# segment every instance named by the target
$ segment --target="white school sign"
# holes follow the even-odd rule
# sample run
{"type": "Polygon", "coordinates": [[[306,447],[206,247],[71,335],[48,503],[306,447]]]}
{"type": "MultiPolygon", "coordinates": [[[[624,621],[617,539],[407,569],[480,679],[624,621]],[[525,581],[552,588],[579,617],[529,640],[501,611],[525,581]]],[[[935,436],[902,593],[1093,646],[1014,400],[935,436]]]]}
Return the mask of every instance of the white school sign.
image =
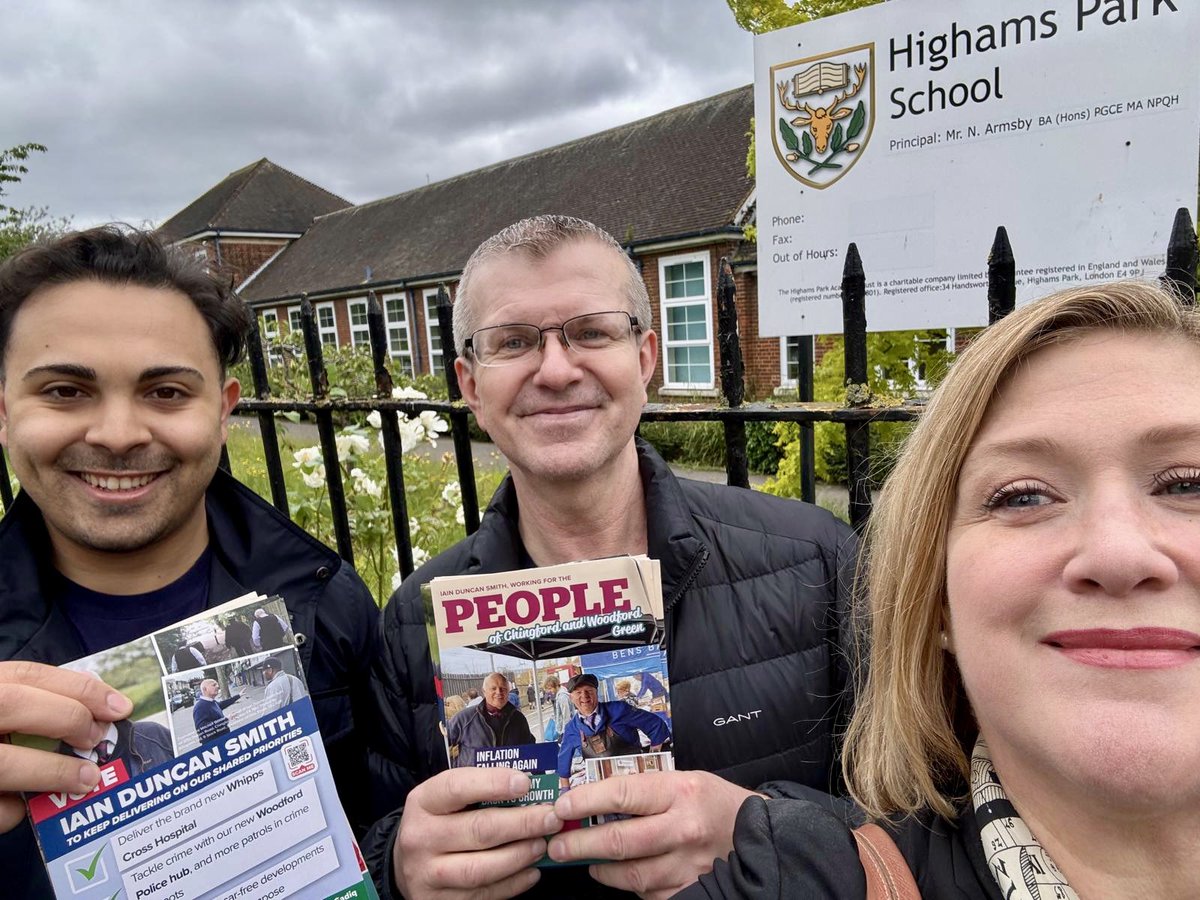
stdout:
{"type": "Polygon", "coordinates": [[[900,0],[755,37],[755,89],[760,333],[766,336],[841,332],[840,282],[847,245],[856,242],[867,273],[869,330],[986,325],[986,260],[997,226],[1006,225],[1017,262],[1019,304],[1058,288],[1102,279],[1160,275],[1174,213],[1181,206],[1195,211],[1200,130],[1200,2],[1196,0],[900,0]]]}

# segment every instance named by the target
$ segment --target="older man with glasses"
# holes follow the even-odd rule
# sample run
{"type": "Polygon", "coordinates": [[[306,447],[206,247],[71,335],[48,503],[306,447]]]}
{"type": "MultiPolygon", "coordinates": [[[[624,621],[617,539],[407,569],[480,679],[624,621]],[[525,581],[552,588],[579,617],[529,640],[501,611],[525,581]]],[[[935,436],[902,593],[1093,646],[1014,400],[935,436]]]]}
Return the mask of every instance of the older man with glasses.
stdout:
{"type": "MultiPolygon", "coordinates": [[[[512,896],[532,888],[534,896],[614,896],[633,888],[644,896],[667,896],[711,869],[713,859],[729,852],[736,809],[755,784],[784,777],[827,790],[835,781],[835,732],[848,679],[840,646],[854,540],[848,528],[821,509],[745,490],[677,479],[651,447],[634,436],[659,355],[649,296],[637,266],[610,235],[588,222],[561,216],[541,216],[515,223],[480,245],[464,267],[454,310],[455,366],[467,405],[509,461],[510,475],[496,492],[477,533],[437,557],[404,582],[384,613],[385,654],[376,680],[382,736],[417,783],[402,807],[375,825],[364,847],[385,896],[512,896]],[[683,771],[632,776],[573,789],[552,807],[476,808],[477,803],[513,800],[529,790],[529,777],[509,769],[447,768],[446,754],[436,728],[437,702],[419,585],[439,575],[491,572],[639,552],[661,560],[667,626],[676,764],[683,771]],[[629,813],[638,817],[556,835],[565,821],[604,813],[629,813]],[[555,861],[614,860],[600,866],[540,870],[531,868],[547,851],[555,861]]],[[[405,785],[381,785],[381,796],[396,797],[405,785]]]]}

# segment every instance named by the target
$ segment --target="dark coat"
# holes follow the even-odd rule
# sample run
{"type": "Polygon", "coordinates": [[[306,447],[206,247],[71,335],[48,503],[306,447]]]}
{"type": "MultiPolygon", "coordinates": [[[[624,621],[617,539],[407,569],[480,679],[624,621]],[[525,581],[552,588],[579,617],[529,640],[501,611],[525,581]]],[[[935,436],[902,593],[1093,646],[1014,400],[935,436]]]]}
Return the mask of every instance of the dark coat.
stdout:
{"type": "Polygon", "coordinates": [[[227,624],[225,628],[225,644],[239,656],[247,656],[253,654],[252,632],[250,626],[239,619],[235,619],[227,624]]]}
{"type": "MultiPolygon", "coordinates": [[[[289,521],[275,509],[221,470],[217,472],[206,495],[212,561],[208,605],[212,607],[253,590],[267,595],[278,594],[286,601],[338,792],[352,823],[359,827],[380,812],[371,807],[370,771],[379,761],[368,762],[366,729],[374,722],[367,701],[367,675],[378,648],[378,609],[359,576],[332,551],[289,521]]],[[[0,523],[0,660],[22,659],[58,665],[84,655],[72,626],[59,609],[46,601],[43,586],[52,575],[48,538],[40,512],[27,495],[21,493],[0,523]]],[[[30,825],[25,823],[0,838],[0,866],[6,873],[6,898],[52,898],[30,825]]]]}
{"type": "MultiPolygon", "coordinates": [[[[170,733],[166,727],[151,721],[134,722],[125,718],[116,722],[117,739],[110,759],[120,759],[124,764],[127,773],[131,778],[175,758],[170,733]]],[[[75,757],[74,751],[70,746],[60,742],[58,753],[75,757]]]]}
{"type": "Polygon", "coordinates": [[[460,712],[451,722],[448,733],[448,741],[452,747],[458,745],[459,751],[454,764],[458,766],[475,766],[476,751],[483,748],[527,745],[535,743],[526,718],[512,703],[506,703],[495,720],[486,715],[486,704],[482,702],[460,712]]]}
{"type": "MultiPolygon", "coordinates": [[[[726,860],[718,860],[712,873],[676,896],[681,900],[731,900],[735,898],[805,898],[809,900],[863,900],[866,896],[865,878],[854,838],[846,821],[816,803],[799,799],[770,799],[751,797],[741,805],[735,824],[734,853],[726,860]]],[[[966,808],[954,822],[931,816],[908,818],[890,827],[891,833],[913,873],[922,897],[940,900],[1003,900],[999,889],[989,873],[973,811],[966,808]]],[[[790,794],[786,786],[767,786],[767,793],[776,794],[777,787],[790,794]]]]}
{"type": "Polygon", "coordinates": [[[195,699],[192,710],[194,724],[198,740],[202,743],[206,742],[229,733],[230,729],[228,718],[223,714],[223,709],[241,699],[239,694],[222,701],[201,696],[195,699]]]}
{"type": "MultiPolygon", "coordinates": [[[[648,555],[661,561],[672,701],[675,761],[678,768],[708,770],[747,788],[780,777],[827,789],[835,783],[835,734],[848,698],[847,666],[849,590],[856,544],[849,527],[818,507],[749,491],[676,478],[655,451],[639,439],[637,446],[647,510],[648,555]]],[[[411,774],[410,784],[388,788],[392,796],[448,766],[438,724],[438,708],[419,585],[439,575],[503,571],[521,567],[517,498],[510,478],[494,495],[478,532],[431,561],[405,581],[384,612],[384,650],[374,684],[387,751],[411,774]]],[[[382,892],[389,895],[391,849],[400,811],[373,826],[362,847],[382,892]]],[[[559,891],[575,897],[595,884],[591,881],[559,891]]],[[[586,869],[571,869],[572,876],[586,878],[586,869]]]]}

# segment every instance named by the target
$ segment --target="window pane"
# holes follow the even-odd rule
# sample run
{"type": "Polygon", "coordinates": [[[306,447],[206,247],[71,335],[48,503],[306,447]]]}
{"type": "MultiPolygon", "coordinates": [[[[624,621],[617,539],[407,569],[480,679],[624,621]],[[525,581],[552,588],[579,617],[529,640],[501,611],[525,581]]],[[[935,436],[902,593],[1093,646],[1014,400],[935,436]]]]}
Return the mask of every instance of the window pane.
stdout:
{"type": "Polygon", "coordinates": [[[675,383],[684,383],[708,385],[712,382],[711,369],[708,362],[708,347],[677,347],[668,349],[668,381],[675,383]]]}
{"type": "Polygon", "coordinates": [[[692,304],[684,306],[668,307],[666,311],[667,321],[667,340],[671,343],[682,341],[707,341],[708,337],[704,304],[692,304]]]}
{"type": "Polygon", "coordinates": [[[368,307],[366,303],[356,303],[350,305],[350,319],[352,326],[368,327],[368,307]]]}
{"type": "Polygon", "coordinates": [[[799,365],[799,337],[786,337],[786,378],[791,381],[795,381],[798,379],[799,365]]]}
{"type": "Polygon", "coordinates": [[[330,307],[320,307],[317,311],[319,324],[321,328],[330,328],[334,327],[334,310],[330,307]]]}
{"type": "Polygon", "coordinates": [[[681,298],[702,296],[706,295],[704,279],[704,264],[700,261],[670,265],[664,267],[665,295],[668,300],[681,298]]]}
{"type": "Polygon", "coordinates": [[[430,352],[431,371],[434,375],[443,373],[442,345],[437,306],[437,297],[435,293],[426,298],[426,307],[427,329],[430,352]]]}

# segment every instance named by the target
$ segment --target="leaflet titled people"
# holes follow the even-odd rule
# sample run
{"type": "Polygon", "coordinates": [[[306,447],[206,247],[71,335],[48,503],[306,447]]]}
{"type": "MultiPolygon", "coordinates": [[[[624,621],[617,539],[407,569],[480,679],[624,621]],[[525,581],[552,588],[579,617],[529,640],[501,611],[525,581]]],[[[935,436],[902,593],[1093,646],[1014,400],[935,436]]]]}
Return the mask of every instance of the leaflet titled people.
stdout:
{"type": "Polygon", "coordinates": [[[451,766],[508,766],[530,773],[534,785],[520,803],[550,803],[574,785],[627,774],[673,769],[671,712],[666,657],[661,648],[664,620],[659,562],[643,556],[626,556],[493,574],[436,578],[426,586],[427,617],[438,639],[433,649],[448,757],[451,766]]]}
{"type": "Polygon", "coordinates": [[[22,736],[19,742],[98,763],[101,783],[86,795],[49,793],[28,797],[29,812],[56,896],[76,900],[260,900],[291,897],[372,900],[377,897],[336,794],[285,605],[280,598],[251,594],[128,644],[68,664],[64,667],[94,674],[135,701],[131,717],[112,724],[97,743],[85,748],[22,736]]]}

